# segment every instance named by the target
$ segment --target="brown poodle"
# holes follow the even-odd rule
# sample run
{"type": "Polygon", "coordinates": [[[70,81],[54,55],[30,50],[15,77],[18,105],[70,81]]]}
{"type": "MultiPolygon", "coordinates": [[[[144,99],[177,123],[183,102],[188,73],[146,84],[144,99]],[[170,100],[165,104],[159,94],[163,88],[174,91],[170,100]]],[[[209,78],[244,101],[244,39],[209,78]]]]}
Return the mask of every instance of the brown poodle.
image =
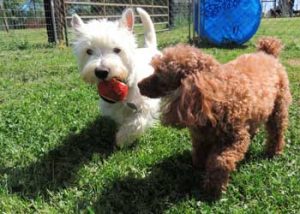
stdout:
{"type": "Polygon", "coordinates": [[[285,144],[284,135],[288,122],[288,108],[291,103],[291,97],[287,73],[277,58],[282,47],[280,41],[272,38],[262,38],[258,44],[258,51],[255,53],[242,55],[236,59],[225,64],[221,64],[212,57],[191,46],[181,44],[167,48],[163,51],[163,55],[153,59],[152,64],[155,70],[154,74],[143,80],[138,84],[141,94],[153,98],[163,97],[162,112],[162,124],[180,128],[188,127],[191,133],[193,149],[192,156],[194,166],[205,170],[204,188],[209,197],[215,198],[220,196],[222,191],[226,189],[229,178],[229,173],[235,169],[238,162],[242,160],[248,149],[251,139],[260,124],[264,123],[268,134],[266,145],[266,152],[271,157],[281,153],[285,144]]]}

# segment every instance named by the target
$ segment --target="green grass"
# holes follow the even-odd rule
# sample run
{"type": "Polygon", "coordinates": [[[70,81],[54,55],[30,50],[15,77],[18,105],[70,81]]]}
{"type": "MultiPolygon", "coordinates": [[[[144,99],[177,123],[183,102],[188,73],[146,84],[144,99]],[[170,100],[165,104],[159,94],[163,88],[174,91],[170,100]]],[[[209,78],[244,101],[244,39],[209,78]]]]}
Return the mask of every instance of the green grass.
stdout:
{"type": "MultiPolygon", "coordinates": [[[[35,30],[12,31],[8,36],[4,31],[0,33],[0,175],[0,213],[7,213],[145,213],[299,213],[300,207],[300,119],[300,29],[300,19],[274,19],[264,20],[256,36],[243,47],[234,49],[210,47],[202,47],[205,52],[210,53],[223,62],[230,60],[243,53],[252,52],[255,48],[255,42],[261,35],[275,35],[284,41],[285,47],[281,59],[288,71],[294,100],[290,112],[290,124],[286,137],[288,143],[283,155],[272,160],[265,159],[262,154],[264,137],[264,132],[259,133],[253,141],[250,150],[236,172],[232,173],[228,190],[218,202],[210,203],[201,200],[202,191],[198,183],[203,173],[192,170],[189,137],[187,130],[179,131],[158,125],[144,134],[132,148],[116,151],[112,150],[112,137],[116,127],[111,121],[100,117],[98,109],[98,97],[94,87],[84,84],[79,76],[76,63],[70,48],[58,48],[47,45],[45,31],[35,30]]],[[[187,42],[187,28],[177,28],[170,32],[159,33],[158,39],[160,48],[180,42],[187,42]]]]}

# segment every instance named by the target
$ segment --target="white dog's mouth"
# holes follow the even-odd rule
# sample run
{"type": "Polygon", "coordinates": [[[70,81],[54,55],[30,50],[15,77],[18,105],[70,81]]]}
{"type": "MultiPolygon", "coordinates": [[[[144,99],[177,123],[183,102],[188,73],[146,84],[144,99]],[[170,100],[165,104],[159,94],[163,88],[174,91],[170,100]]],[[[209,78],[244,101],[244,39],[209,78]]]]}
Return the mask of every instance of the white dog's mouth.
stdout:
{"type": "Polygon", "coordinates": [[[106,101],[108,100],[111,102],[117,102],[121,101],[121,102],[126,100],[128,93],[128,86],[124,83],[115,78],[112,79],[107,81],[103,81],[99,82],[97,86],[99,95],[106,101]]]}
{"type": "Polygon", "coordinates": [[[127,72],[122,72],[121,74],[113,76],[111,79],[115,79],[123,83],[127,84],[127,81],[128,77],[127,72]]]}
{"type": "Polygon", "coordinates": [[[115,101],[100,95],[101,98],[106,102],[113,104],[117,102],[118,101],[115,101]]]}
{"type": "Polygon", "coordinates": [[[116,80],[127,85],[127,81],[128,83],[127,79],[121,77],[117,77],[113,76],[115,77],[108,77],[105,79],[99,79],[98,77],[98,84],[104,82],[113,81],[111,80],[116,80]]]}
{"type": "Polygon", "coordinates": [[[117,80],[126,84],[127,82],[127,76],[126,72],[122,72],[121,74],[114,74],[114,72],[111,72],[107,70],[100,70],[96,69],[95,72],[95,74],[96,78],[100,81],[98,82],[107,81],[111,81],[113,79],[117,80]]]}

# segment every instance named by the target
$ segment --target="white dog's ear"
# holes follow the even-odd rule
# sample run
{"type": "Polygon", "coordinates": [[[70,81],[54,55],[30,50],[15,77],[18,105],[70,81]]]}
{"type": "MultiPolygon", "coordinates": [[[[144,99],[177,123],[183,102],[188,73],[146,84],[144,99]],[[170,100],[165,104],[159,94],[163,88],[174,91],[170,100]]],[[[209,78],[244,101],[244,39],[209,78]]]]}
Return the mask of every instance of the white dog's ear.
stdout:
{"type": "Polygon", "coordinates": [[[74,29],[77,30],[83,26],[84,24],[84,23],[80,17],[76,14],[74,14],[73,13],[72,18],[71,24],[74,29]]]}
{"type": "Polygon", "coordinates": [[[120,27],[126,27],[129,31],[133,31],[134,23],[134,14],[133,9],[129,8],[125,10],[122,14],[122,16],[120,20],[120,27]]]}

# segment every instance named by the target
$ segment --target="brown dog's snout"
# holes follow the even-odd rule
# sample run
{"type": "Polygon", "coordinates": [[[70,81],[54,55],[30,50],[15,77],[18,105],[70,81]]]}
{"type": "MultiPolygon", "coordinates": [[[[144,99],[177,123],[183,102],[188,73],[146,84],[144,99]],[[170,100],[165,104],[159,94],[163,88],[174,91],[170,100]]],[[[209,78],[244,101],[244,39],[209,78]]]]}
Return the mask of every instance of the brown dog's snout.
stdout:
{"type": "Polygon", "coordinates": [[[150,80],[147,78],[143,80],[138,83],[138,87],[140,91],[141,95],[146,96],[150,98],[154,98],[153,95],[153,93],[155,90],[152,85],[150,80]]]}
{"type": "Polygon", "coordinates": [[[144,84],[145,86],[144,81],[140,81],[138,84],[138,89],[139,87],[140,92],[142,95],[146,95],[146,91],[147,91],[144,86],[144,84]]]}
{"type": "Polygon", "coordinates": [[[150,98],[157,98],[161,97],[161,93],[158,89],[157,84],[156,86],[154,81],[153,83],[153,78],[149,77],[143,80],[138,83],[138,87],[140,91],[141,95],[146,96],[150,98]]]}

